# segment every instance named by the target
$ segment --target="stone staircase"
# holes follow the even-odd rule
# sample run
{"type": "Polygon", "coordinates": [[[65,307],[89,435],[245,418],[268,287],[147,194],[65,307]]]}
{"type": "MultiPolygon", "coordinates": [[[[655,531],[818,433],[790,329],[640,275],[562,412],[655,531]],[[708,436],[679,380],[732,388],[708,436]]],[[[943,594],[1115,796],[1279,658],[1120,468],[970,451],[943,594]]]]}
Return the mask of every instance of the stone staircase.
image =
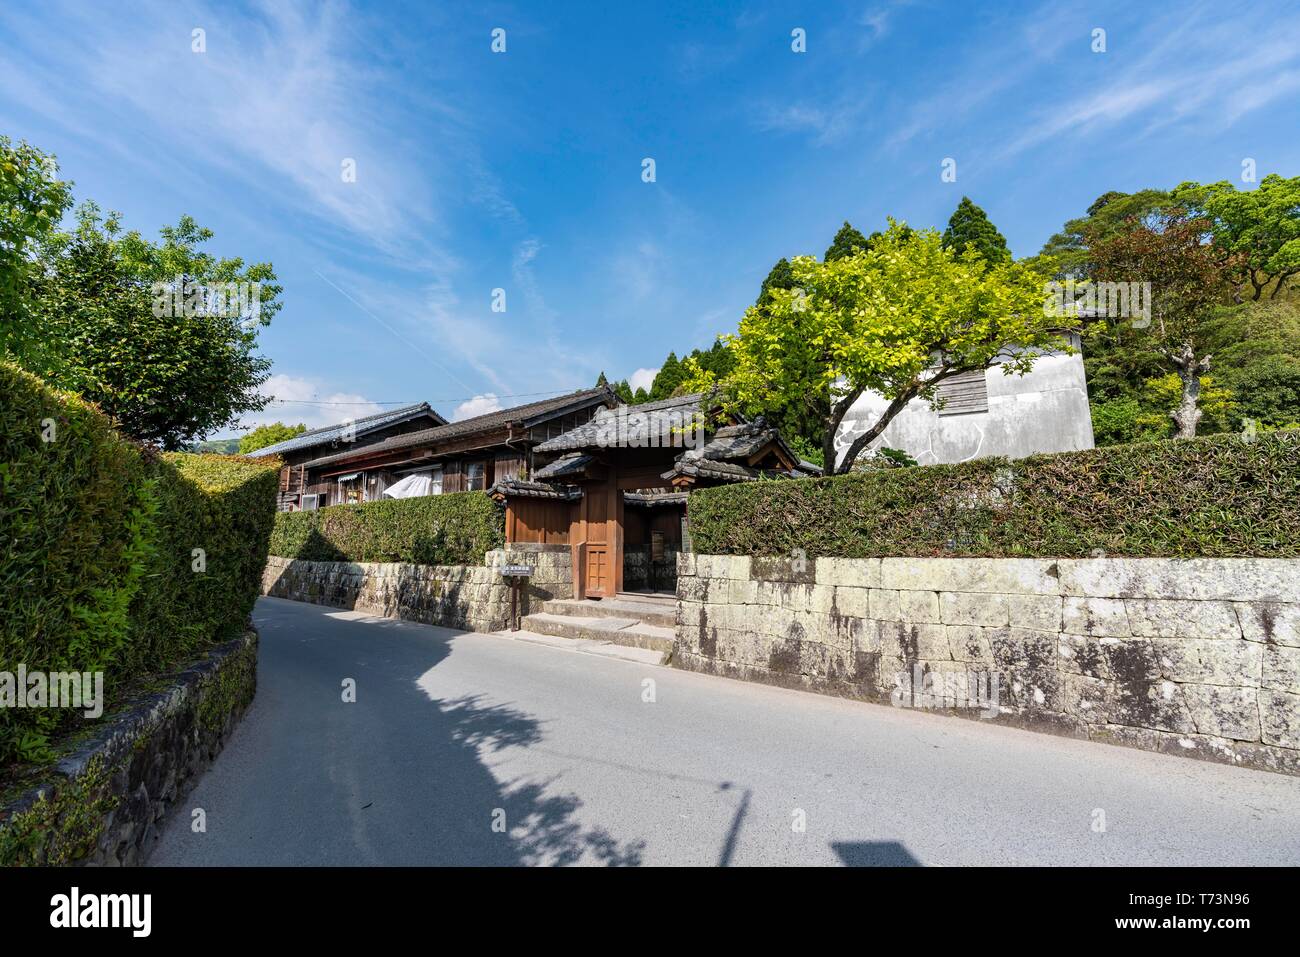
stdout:
{"type": "Polygon", "coordinates": [[[609,598],[596,600],[557,599],[542,602],[540,610],[523,617],[520,623],[521,629],[540,635],[610,643],[651,650],[666,654],[671,651],[675,638],[676,600],[674,596],[625,593],[609,598]]]}

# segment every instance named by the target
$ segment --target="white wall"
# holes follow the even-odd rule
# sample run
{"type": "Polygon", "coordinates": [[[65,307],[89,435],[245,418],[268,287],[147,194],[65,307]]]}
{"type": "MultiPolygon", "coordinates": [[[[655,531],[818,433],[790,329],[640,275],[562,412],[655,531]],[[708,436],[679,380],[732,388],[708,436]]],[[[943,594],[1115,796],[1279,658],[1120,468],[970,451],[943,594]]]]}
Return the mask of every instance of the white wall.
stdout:
{"type": "MultiPolygon", "coordinates": [[[[989,456],[1023,457],[1035,453],[1092,449],[1094,443],[1082,356],[1078,351],[1074,355],[1047,354],[1039,358],[1025,376],[1006,375],[1001,364],[985,372],[989,411],[954,415],[939,415],[925,400],[912,400],[870,447],[884,446],[904,450],[922,465],[957,462],[989,456]]],[[[854,438],[872,426],[890,403],[877,393],[866,393],[854,404],[837,433],[836,446],[842,455],[854,438]]]]}

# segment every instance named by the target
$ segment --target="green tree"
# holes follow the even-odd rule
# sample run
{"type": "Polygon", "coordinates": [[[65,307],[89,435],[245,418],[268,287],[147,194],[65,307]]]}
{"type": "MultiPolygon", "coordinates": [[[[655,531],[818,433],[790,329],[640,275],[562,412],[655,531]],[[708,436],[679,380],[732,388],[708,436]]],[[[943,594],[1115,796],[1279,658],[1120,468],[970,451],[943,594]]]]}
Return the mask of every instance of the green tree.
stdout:
{"type": "Polygon", "coordinates": [[[1113,191],[1105,193],[1090,205],[1085,215],[1068,221],[1061,231],[1052,236],[1031,263],[1041,271],[1060,278],[1084,278],[1091,268],[1090,244],[1129,230],[1133,221],[1146,222],[1172,204],[1168,192],[1149,188],[1132,194],[1113,191]]]}
{"type": "Polygon", "coordinates": [[[761,300],[770,288],[789,289],[793,286],[793,276],[788,259],[783,257],[774,266],[762,283],[759,299],[761,300]]]}
{"type": "Polygon", "coordinates": [[[40,243],[56,230],[63,215],[71,203],[71,184],[58,179],[55,158],[24,142],[14,145],[8,137],[0,136],[0,354],[22,362],[39,338],[30,307],[29,286],[37,266],[34,255],[40,243]]]}
{"type": "Polygon", "coordinates": [[[1096,281],[1150,284],[1150,318],[1135,327],[1138,348],[1147,348],[1161,356],[1176,372],[1182,384],[1180,401],[1171,413],[1179,438],[1194,438],[1203,412],[1199,406],[1202,379],[1211,367],[1212,355],[1209,349],[1206,323],[1214,307],[1230,298],[1238,258],[1204,241],[1209,224],[1205,218],[1190,216],[1179,207],[1169,207],[1145,221],[1130,220],[1128,230],[1102,236],[1086,232],[1092,276],[1096,281]]]}
{"type": "Polygon", "coordinates": [[[213,236],[188,217],[160,231],[161,242],[148,242],[137,232],[122,232],[117,213],[104,217],[93,203],[80,206],[74,230],[53,235],[41,246],[40,274],[31,284],[33,316],[42,324],[43,348],[27,363],[59,387],[85,396],[115,418],[123,431],[138,439],[158,442],[167,450],[184,448],[194,438],[233,424],[241,414],[264,408],[270,399],[258,391],[268,376],[270,361],[255,354],[258,332],[280,308],[275,274],[270,264],[245,265],[241,258],[218,258],[199,248],[213,236]]]}
{"type": "Polygon", "coordinates": [[[670,351],[653,380],[649,394],[652,401],[657,401],[671,397],[676,389],[683,382],[683,372],[681,364],[675,353],[670,351]]]}
{"type": "Polygon", "coordinates": [[[240,438],[238,446],[238,453],[245,455],[264,448],[292,438],[306,431],[306,424],[286,425],[280,421],[259,426],[240,438]]]}
{"type": "Polygon", "coordinates": [[[1287,179],[1271,173],[1253,190],[1239,192],[1231,182],[1223,181],[1204,185],[1185,181],[1172,191],[1173,199],[1187,207],[1191,215],[1208,218],[1214,242],[1221,250],[1241,255],[1253,300],[1259,300],[1268,286],[1273,283],[1271,298],[1275,299],[1292,278],[1300,273],[1300,176],[1287,179]]]}
{"type": "Polygon", "coordinates": [[[828,263],[850,256],[857,250],[865,250],[868,246],[869,241],[861,232],[845,221],[833,238],[832,242],[824,254],[823,261],[828,263]]]}
{"type": "Polygon", "coordinates": [[[736,357],[734,371],[720,380],[690,361],[690,387],[701,390],[715,388],[723,407],[750,414],[804,412],[811,395],[833,397],[820,424],[824,468],[843,474],[912,399],[933,400],[939,383],[962,372],[986,369],[1004,360],[1007,374],[1027,372],[1042,349],[1069,349],[1059,330],[1061,318],[1048,316],[1043,307],[1044,277],[1029,267],[1007,262],[988,264],[972,249],[959,254],[945,247],[937,230],[914,231],[892,220],[887,233],[851,256],[821,264],[805,256],[790,261],[797,290],[771,290],[763,304],[746,310],[737,334],[726,341],[736,357]],[[850,407],[868,389],[890,400],[880,418],[856,438],[843,456],[837,457],[833,438],[850,407]],[[1006,360],[1006,350],[1018,347],[1006,360]]]}
{"type": "Polygon", "coordinates": [[[982,259],[989,263],[1006,262],[1011,259],[1006,240],[989,219],[983,209],[975,204],[967,197],[963,197],[952,215],[943,236],[943,245],[960,253],[969,245],[974,247],[982,259]]]}

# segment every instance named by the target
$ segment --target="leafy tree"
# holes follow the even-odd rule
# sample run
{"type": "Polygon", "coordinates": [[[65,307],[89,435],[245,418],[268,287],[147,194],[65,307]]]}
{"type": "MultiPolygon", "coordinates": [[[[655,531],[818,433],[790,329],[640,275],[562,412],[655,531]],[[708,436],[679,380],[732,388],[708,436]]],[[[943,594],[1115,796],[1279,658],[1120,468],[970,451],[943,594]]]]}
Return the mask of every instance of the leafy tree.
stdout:
{"type": "Polygon", "coordinates": [[[857,250],[865,250],[868,246],[869,241],[862,233],[845,221],[835,235],[831,244],[824,254],[823,261],[829,263],[850,256],[857,250]]]}
{"type": "Polygon", "coordinates": [[[824,467],[829,472],[846,473],[863,450],[880,435],[897,414],[913,399],[933,400],[939,383],[959,373],[986,369],[1003,360],[1008,374],[1028,372],[1041,349],[1068,349],[1059,333],[1060,317],[1048,317],[1043,307],[1043,275],[1022,265],[1005,262],[988,264],[972,249],[959,254],[944,247],[936,230],[913,231],[891,220],[888,231],[856,254],[821,264],[806,256],[790,261],[797,288],[803,291],[770,290],[765,302],[746,311],[737,334],[726,339],[737,363],[731,373],[721,380],[690,363],[690,386],[699,389],[716,387],[723,407],[754,414],[766,411],[799,413],[807,409],[810,397],[829,395],[832,399],[820,424],[824,467]],[[880,418],[856,438],[842,457],[837,457],[834,438],[851,405],[868,389],[890,400],[880,418]],[[1005,350],[1018,347],[1006,360],[1005,350]]]}
{"type": "Polygon", "coordinates": [[[1287,179],[1273,173],[1263,178],[1255,190],[1239,191],[1230,182],[1222,181],[1204,185],[1186,181],[1173,190],[1172,199],[1187,206],[1191,214],[1208,218],[1215,246],[1242,257],[1254,300],[1259,300],[1269,284],[1274,284],[1270,299],[1275,299],[1292,278],[1300,272],[1300,176],[1287,179]]]}
{"type": "Polygon", "coordinates": [[[760,301],[770,288],[790,289],[793,285],[793,276],[788,259],[783,257],[774,266],[762,283],[759,299],[760,301]]]}
{"type": "Polygon", "coordinates": [[[650,397],[652,401],[657,401],[671,397],[683,379],[683,371],[680,362],[674,352],[670,352],[661,366],[652,383],[650,391],[650,397]]]}
{"type": "Polygon", "coordinates": [[[1144,222],[1130,220],[1128,230],[1104,236],[1086,232],[1092,276],[1097,281],[1150,283],[1151,315],[1148,327],[1141,330],[1140,341],[1172,364],[1182,383],[1181,399],[1171,415],[1180,438],[1194,437],[1203,412],[1198,406],[1202,379],[1212,364],[1204,325],[1213,307],[1227,300],[1231,293],[1237,257],[1231,256],[1203,241],[1209,224],[1205,218],[1190,216],[1179,207],[1169,207],[1144,222]]]}
{"type": "Polygon", "coordinates": [[[219,259],[199,247],[213,236],[188,217],[160,231],[160,243],[147,242],[137,231],[122,233],[118,213],[103,217],[92,202],[80,206],[74,230],[52,236],[41,247],[39,276],[31,284],[33,314],[43,329],[43,348],[26,363],[59,387],[82,394],[115,418],[124,432],[138,439],[158,442],[166,449],[181,449],[193,439],[234,423],[242,413],[263,409],[270,399],[257,391],[268,375],[270,361],[255,354],[258,328],[269,323],[281,304],[271,264],[246,265],[240,258],[219,259]],[[247,302],[222,295],[231,284],[246,283],[247,302]]]}
{"type": "Polygon", "coordinates": [[[1113,191],[1105,193],[1090,205],[1085,215],[1068,221],[1060,232],[1052,236],[1031,263],[1041,271],[1060,278],[1083,278],[1088,274],[1091,263],[1089,245],[1128,230],[1133,221],[1146,222],[1172,204],[1167,191],[1148,189],[1131,194],[1113,191]]]}
{"type": "Polygon", "coordinates": [[[635,391],[634,395],[630,404],[641,404],[650,401],[649,393],[642,387],[638,387],[635,391]]]}
{"type": "Polygon", "coordinates": [[[974,247],[982,259],[990,263],[1010,261],[1011,256],[1005,239],[989,219],[983,209],[975,204],[968,197],[964,196],[952,215],[943,236],[943,245],[960,253],[969,245],[974,247]]]}
{"type": "Polygon", "coordinates": [[[23,361],[38,338],[34,320],[30,312],[27,291],[36,267],[34,252],[37,246],[54,231],[71,203],[70,183],[57,180],[55,158],[24,142],[14,145],[8,137],[0,136],[0,355],[23,361]]]}
{"type": "Polygon", "coordinates": [[[261,425],[245,435],[239,440],[238,449],[238,454],[247,454],[292,438],[306,431],[306,424],[287,425],[278,421],[273,423],[261,425]]]}
{"type": "Polygon", "coordinates": [[[627,379],[623,379],[612,386],[613,390],[620,401],[625,404],[633,404],[634,398],[634,394],[627,379]]]}

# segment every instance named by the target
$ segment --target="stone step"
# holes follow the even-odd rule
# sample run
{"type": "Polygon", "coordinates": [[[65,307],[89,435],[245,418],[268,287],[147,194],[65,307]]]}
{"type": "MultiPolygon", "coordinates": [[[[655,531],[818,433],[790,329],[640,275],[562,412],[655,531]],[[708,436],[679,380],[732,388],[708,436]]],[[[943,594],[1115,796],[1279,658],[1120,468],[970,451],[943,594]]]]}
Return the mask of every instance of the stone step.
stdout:
{"type": "Polygon", "coordinates": [[[672,649],[675,637],[673,628],[644,623],[638,619],[610,617],[582,617],[574,615],[539,612],[523,617],[520,623],[522,629],[556,637],[611,642],[632,647],[645,648],[666,653],[672,649]]]}
{"type": "Polygon", "coordinates": [[[675,625],[676,605],[675,599],[664,601],[647,601],[640,597],[620,596],[599,600],[556,599],[542,602],[541,612],[554,615],[592,618],[634,619],[648,625],[671,628],[675,625]]]}

